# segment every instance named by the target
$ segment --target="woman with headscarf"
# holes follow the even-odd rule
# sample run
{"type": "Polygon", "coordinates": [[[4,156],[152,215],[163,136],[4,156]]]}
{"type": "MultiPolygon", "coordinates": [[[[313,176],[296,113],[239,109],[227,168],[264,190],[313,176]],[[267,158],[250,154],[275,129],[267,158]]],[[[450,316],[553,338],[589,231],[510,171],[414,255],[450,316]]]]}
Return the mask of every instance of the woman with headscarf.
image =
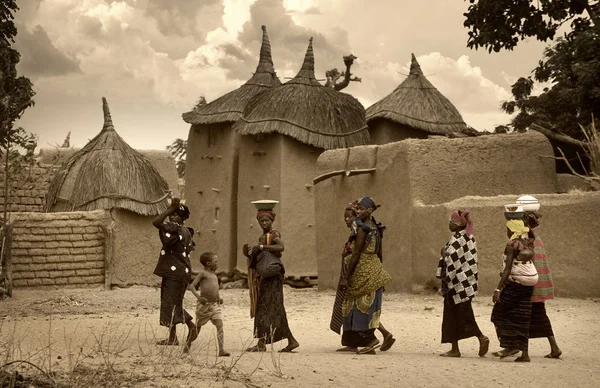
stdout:
{"type": "MultiPolygon", "coordinates": [[[[341,257],[340,281],[345,278],[347,269],[344,262],[346,257],[352,254],[354,242],[357,235],[357,225],[355,221],[357,213],[358,200],[356,200],[346,206],[344,210],[344,220],[347,226],[350,230],[350,234],[344,246],[341,257]]],[[[335,299],[330,325],[330,329],[337,334],[339,334],[344,322],[344,318],[342,314],[342,305],[345,298],[346,289],[338,286],[335,299]]],[[[388,351],[396,341],[392,334],[379,322],[378,330],[380,331],[383,337],[383,342],[380,351],[388,351]]],[[[356,352],[359,350],[355,347],[344,346],[336,351],[343,351],[356,352]]],[[[378,255],[382,262],[382,248],[380,243],[380,247],[378,255]]]]}
{"type": "Polygon", "coordinates": [[[509,241],[505,247],[503,267],[500,280],[492,298],[494,305],[492,312],[491,319],[495,326],[502,350],[493,354],[502,358],[522,352],[521,356],[517,357],[516,362],[529,362],[528,344],[531,314],[531,300],[534,286],[539,279],[533,261],[534,240],[529,237],[529,229],[522,220],[523,212],[516,206],[507,205],[505,214],[507,230],[509,241]]]}
{"type": "Polygon", "coordinates": [[[562,351],[558,346],[555,338],[550,320],[546,312],[545,305],[546,300],[554,299],[554,286],[550,268],[545,251],[543,243],[538,230],[540,214],[538,212],[540,205],[536,198],[529,196],[523,196],[518,199],[516,203],[526,203],[529,210],[524,211],[523,219],[525,226],[529,228],[529,237],[534,239],[534,253],[533,262],[538,273],[538,281],[534,287],[532,298],[532,308],[529,334],[529,338],[547,338],[550,345],[550,353],[544,357],[558,359],[562,355],[562,351]]]}
{"type": "Polygon", "coordinates": [[[482,358],[489,350],[489,338],[483,335],[476,322],[471,301],[478,291],[478,277],[477,248],[476,241],[473,235],[473,223],[470,216],[470,211],[458,209],[451,213],[448,226],[453,235],[442,249],[437,271],[437,276],[441,281],[441,290],[444,300],[441,343],[452,343],[451,350],[439,355],[446,357],[461,357],[458,341],[466,338],[477,337],[479,341],[479,350],[478,355],[482,358]]]}
{"type": "Polygon", "coordinates": [[[343,326],[342,345],[351,348],[363,348],[357,351],[361,354],[368,353],[373,354],[375,349],[379,347],[379,340],[375,337],[374,332],[379,326],[379,320],[381,312],[383,286],[390,281],[391,277],[385,270],[380,259],[382,232],[384,227],[373,218],[372,214],[379,206],[369,197],[364,197],[359,200],[356,210],[356,237],[353,244],[352,253],[344,258],[344,264],[346,268],[345,276],[339,281],[339,287],[346,293],[342,306],[343,326]]]}
{"type": "Polygon", "coordinates": [[[251,303],[251,315],[254,319],[254,337],[258,339],[258,344],[247,349],[247,351],[256,352],[266,351],[266,344],[274,343],[287,338],[289,344],[279,352],[291,352],[300,345],[293,336],[288,324],[287,317],[284,305],[283,282],[285,270],[281,260],[282,253],[285,248],[280,232],[272,228],[276,213],[270,209],[258,210],[256,218],[264,234],[259,239],[259,244],[252,246],[244,243],[243,252],[248,258],[249,266],[248,275],[251,303]]]}
{"type": "Polygon", "coordinates": [[[192,317],[183,307],[184,295],[191,281],[191,268],[190,254],[194,248],[193,236],[194,230],[185,226],[184,221],[189,218],[190,213],[188,207],[180,202],[180,198],[173,198],[170,206],[153,220],[153,224],[158,230],[162,246],[154,274],[162,278],[161,286],[160,325],[169,328],[169,338],[157,341],[157,345],[179,345],[176,333],[176,325],[183,323],[187,324],[189,331],[183,351],[188,351],[191,344],[197,337],[198,333],[192,317]],[[168,221],[164,222],[168,216],[168,221]]]}

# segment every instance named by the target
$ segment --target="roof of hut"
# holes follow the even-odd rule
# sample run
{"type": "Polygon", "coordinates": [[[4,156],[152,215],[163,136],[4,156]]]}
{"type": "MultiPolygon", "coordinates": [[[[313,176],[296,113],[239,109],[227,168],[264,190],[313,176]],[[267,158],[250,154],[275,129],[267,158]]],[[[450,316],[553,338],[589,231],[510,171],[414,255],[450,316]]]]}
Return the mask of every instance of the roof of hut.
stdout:
{"type": "Polygon", "coordinates": [[[68,211],[87,211],[117,208],[124,209],[146,216],[159,214],[167,208],[167,194],[169,186],[149,159],[129,146],[117,133],[114,128],[106,99],[103,96],[104,126],[100,133],[88,142],[86,146],[74,153],[60,168],[50,185],[46,198],[45,211],[49,211],[58,200],[66,201],[68,211]]]}
{"type": "Polygon", "coordinates": [[[319,148],[330,149],[348,147],[367,144],[369,140],[368,128],[366,124],[364,108],[360,102],[352,96],[321,85],[315,78],[313,46],[311,37],[302,67],[294,78],[281,86],[264,91],[250,100],[246,106],[242,118],[234,124],[233,128],[243,135],[266,133],[278,133],[292,137],[302,142],[319,148]]]}
{"type": "Polygon", "coordinates": [[[388,95],[368,108],[366,112],[367,121],[383,118],[431,133],[444,135],[451,132],[462,132],[468,129],[462,117],[454,105],[431,84],[423,74],[414,54],[411,54],[411,63],[409,76],[393,91],[388,95]]]}
{"type": "Polygon", "coordinates": [[[205,105],[195,107],[192,111],[184,113],[182,116],[184,121],[190,124],[212,124],[237,121],[242,115],[243,110],[248,100],[260,92],[271,87],[282,85],[275,72],[271,54],[271,48],[265,25],[261,26],[263,33],[259,61],[258,65],[254,74],[246,83],[239,88],[228,93],[205,105]]]}

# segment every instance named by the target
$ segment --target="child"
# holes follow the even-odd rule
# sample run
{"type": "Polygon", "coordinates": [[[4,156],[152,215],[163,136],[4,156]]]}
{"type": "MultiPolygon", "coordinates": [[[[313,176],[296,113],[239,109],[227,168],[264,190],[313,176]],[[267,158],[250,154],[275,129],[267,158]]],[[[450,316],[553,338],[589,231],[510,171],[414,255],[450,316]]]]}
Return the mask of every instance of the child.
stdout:
{"type": "Polygon", "coordinates": [[[223,300],[219,295],[219,286],[218,279],[215,272],[218,267],[218,255],[212,252],[204,252],[199,259],[204,268],[198,274],[192,283],[190,288],[192,292],[196,297],[198,301],[196,308],[196,326],[198,334],[202,326],[210,320],[217,327],[217,333],[219,352],[219,356],[223,358],[231,354],[224,350],[223,343],[224,343],[223,326],[220,304],[223,304],[223,300]]]}

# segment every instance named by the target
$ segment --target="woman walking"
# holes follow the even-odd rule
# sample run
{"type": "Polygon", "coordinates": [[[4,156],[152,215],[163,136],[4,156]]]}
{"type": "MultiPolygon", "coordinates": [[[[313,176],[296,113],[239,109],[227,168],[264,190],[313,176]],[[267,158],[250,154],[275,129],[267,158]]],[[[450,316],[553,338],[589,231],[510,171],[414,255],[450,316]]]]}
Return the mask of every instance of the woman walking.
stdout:
{"type": "Polygon", "coordinates": [[[509,241],[505,247],[503,268],[498,286],[494,292],[492,299],[494,303],[491,319],[495,326],[502,350],[493,354],[502,358],[522,352],[521,356],[517,357],[516,362],[529,362],[528,344],[531,314],[531,299],[533,292],[533,286],[538,282],[538,275],[533,262],[534,240],[528,236],[529,229],[522,220],[523,212],[518,206],[507,205],[505,213],[506,218],[507,234],[509,241]]]}
{"type": "Polygon", "coordinates": [[[363,348],[357,351],[361,354],[368,353],[373,354],[375,349],[379,347],[379,340],[375,337],[374,332],[379,326],[379,320],[381,311],[383,286],[391,280],[391,276],[386,272],[378,255],[381,248],[381,233],[384,227],[372,217],[372,213],[379,207],[370,197],[363,197],[358,203],[356,210],[356,237],[353,244],[352,253],[344,258],[344,264],[346,268],[345,276],[339,281],[339,286],[345,295],[342,305],[343,327],[342,346],[352,348],[363,348]]]}
{"type": "Polygon", "coordinates": [[[290,352],[300,346],[293,336],[289,327],[284,305],[283,280],[285,270],[280,258],[285,248],[280,232],[274,229],[272,225],[275,219],[275,212],[272,210],[277,202],[273,201],[257,201],[255,204],[258,209],[256,218],[263,232],[258,245],[250,246],[244,243],[243,252],[248,258],[248,278],[251,302],[251,315],[254,319],[254,337],[258,339],[258,344],[246,350],[251,352],[266,351],[266,344],[274,343],[284,339],[288,339],[288,345],[279,352],[290,352]]]}
{"type": "Polygon", "coordinates": [[[452,349],[439,355],[445,357],[461,357],[458,341],[466,338],[477,337],[479,341],[479,350],[478,355],[482,358],[489,350],[489,338],[483,335],[476,322],[471,301],[478,291],[477,245],[473,233],[473,225],[470,215],[470,211],[458,209],[451,213],[448,226],[453,235],[442,249],[437,271],[437,276],[441,281],[441,290],[444,297],[444,305],[442,325],[442,343],[451,343],[452,349]]]}

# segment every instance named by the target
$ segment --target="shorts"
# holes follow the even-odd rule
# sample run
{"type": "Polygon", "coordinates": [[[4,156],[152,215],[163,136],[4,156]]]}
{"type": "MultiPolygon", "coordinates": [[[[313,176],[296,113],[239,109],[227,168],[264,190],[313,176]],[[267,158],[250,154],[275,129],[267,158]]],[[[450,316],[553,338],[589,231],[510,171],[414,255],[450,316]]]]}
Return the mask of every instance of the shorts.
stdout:
{"type": "Polygon", "coordinates": [[[198,303],[196,307],[196,325],[201,326],[205,325],[209,321],[218,320],[222,320],[222,315],[221,308],[219,304],[215,302],[211,303],[202,304],[198,303]]]}

